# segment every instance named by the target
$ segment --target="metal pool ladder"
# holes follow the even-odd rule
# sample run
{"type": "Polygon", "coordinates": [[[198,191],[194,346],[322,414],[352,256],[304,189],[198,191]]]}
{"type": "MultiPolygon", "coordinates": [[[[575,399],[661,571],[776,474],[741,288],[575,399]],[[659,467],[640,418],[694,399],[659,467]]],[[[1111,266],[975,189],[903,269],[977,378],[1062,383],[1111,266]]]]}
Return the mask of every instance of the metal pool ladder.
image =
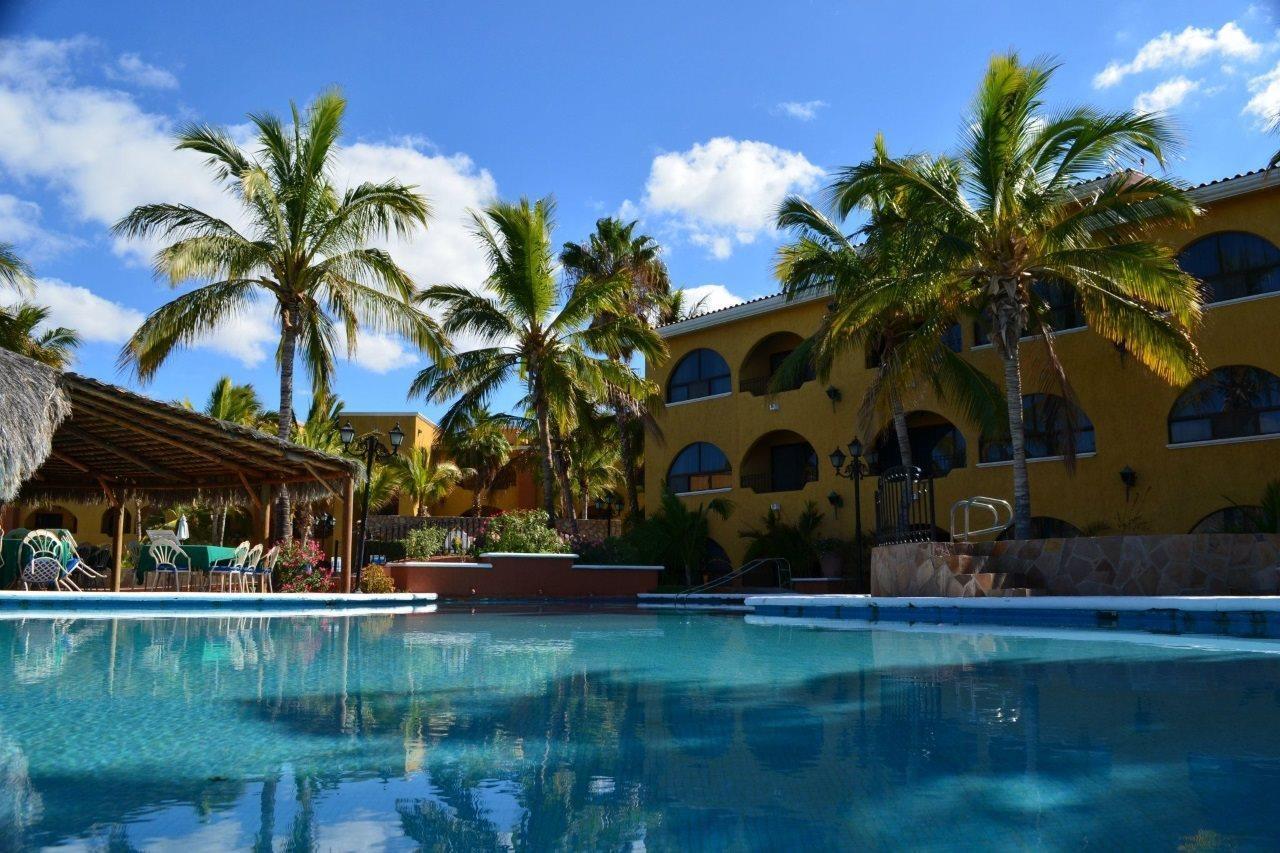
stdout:
{"type": "Polygon", "coordinates": [[[1011,505],[1006,500],[983,496],[959,499],[950,507],[950,531],[952,541],[966,542],[985,535],[1003,532],[1012,524],[1013,514],[1011,505]],[[990,515],[990,525],[977,529],[972,528],[971,511],[976,508],[990,515]],[[963,529],[957,529],[957,513],[963,510],[963,529]]]}
{"type": "Polygon", "coordinates": [[[777,557],[762,557],[749,562],[735,571],[690,588],[677,594],[677,598],[686,597],[693,594],[702,593],[737,579],[754,570],[773,563],[776,568],[779,586],[783,588],[790,588],[792,583],[791,570],[788,559],[777,557]]]}

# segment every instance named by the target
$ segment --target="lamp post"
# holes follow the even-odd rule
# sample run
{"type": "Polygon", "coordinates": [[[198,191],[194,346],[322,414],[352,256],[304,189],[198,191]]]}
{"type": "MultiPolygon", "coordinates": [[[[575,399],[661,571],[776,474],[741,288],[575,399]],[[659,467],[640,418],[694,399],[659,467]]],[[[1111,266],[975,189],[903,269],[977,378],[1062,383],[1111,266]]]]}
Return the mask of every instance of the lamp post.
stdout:
{"type": "Polygon", "coordinates": [[[399,424],[395,424],[388,434],[390,450],[383,444],[375,432],[364,437],[361,444],[355,442],[355,429],[349,421],[340,428],[340,437],[345,451],[351,453],[354,447],[357,453],[362,453],[366,474],[366,483],[362,500],[360,532],[354,578],[355,590],[359,590],[367,540],[367,525],[373,464],[380,459],[389,459],[397,455],[404,438],[404,433],[399,424]]]}
{"type": "Polygon", "coordinates": [[[855,551],[859,569],[862,569],[863,559],[861,515],[861,481],[864,476],[870,475],[870,461],[863,458],[864,451],[863,444],[856,436],[848,445],[848,456],[838,447],[828,456],[837,476],[852,480],[854,484],[855,541],[855,551]]]}
{"type": "Polygon", "coordinates": [[[616,515],[620,513],[623,507],[623,502],[621,497],[615,494],[609,494],[608,496],[596,498],[593,504],[595,510],[599,513],[605,513],[609,535],[612,535],[612,522],[616,515]]]}

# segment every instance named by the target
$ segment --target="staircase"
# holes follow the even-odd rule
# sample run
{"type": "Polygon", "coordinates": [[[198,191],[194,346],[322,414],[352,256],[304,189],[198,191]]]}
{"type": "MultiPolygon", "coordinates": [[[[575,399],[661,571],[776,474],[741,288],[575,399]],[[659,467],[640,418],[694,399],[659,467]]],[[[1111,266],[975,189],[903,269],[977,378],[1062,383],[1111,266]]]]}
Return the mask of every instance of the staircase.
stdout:
{"type": "Polygon", "coordinates": [[[984,555],[952,554],[945,557],[945,562],[955,578],[963,587],[962,595],[968,597],[1029,597],[1047,594],[1044,590],[1033,586],[1025,574],[1017,572],[988,571],[988,562],[991,558],[984,555]]]}

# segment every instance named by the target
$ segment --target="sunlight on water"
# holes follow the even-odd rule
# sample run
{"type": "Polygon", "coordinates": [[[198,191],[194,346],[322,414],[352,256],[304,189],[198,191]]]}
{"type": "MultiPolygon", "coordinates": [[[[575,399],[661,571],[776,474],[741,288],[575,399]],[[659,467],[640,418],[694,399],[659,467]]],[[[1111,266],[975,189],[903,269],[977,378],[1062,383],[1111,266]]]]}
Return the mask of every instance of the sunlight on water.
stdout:
{"type": "Polygon", "coordinates": [[[889,630],[816,630],[707,615],[511,610],[418,615],[309,618],[0,620],[0,781],[0,847],[346,849],[820,849],[897,846],[953,847],[1264,848],[1280,843],[1272,802],[1280,779],[1280,656],[1243,649],[1195,649],[1082,635],[889,630]]]}

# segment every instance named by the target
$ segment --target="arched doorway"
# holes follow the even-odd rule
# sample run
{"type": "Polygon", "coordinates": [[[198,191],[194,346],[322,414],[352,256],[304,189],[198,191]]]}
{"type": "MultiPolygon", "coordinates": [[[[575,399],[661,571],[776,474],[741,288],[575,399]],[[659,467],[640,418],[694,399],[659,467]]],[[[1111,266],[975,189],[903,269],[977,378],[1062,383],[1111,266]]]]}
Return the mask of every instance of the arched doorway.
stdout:
{"type": "MultiPolygon", "coordinates": [[[[965,467],[967,450],[965,438],[958,428],[943,416],[929,411],[920,410],[908,413],[906,418],[913,464],[927,475],[938,477],[946,476],[951,470],[965,467]]],[[[876,455],[873,470],[878,472],[902,465],[900,448],[894,423],[889,422],[877,436],[872,450],[876,455]]]]}
{"type": "Polygon", "coordinates": [[[774,430],[760,437],[745,454],[741,467],[741,486],[759,493],[793,491],[802,489],[807,483],[817,481],[819,477],[818,457],[813,447],[803,436],[788,430],[774,430]]]}

